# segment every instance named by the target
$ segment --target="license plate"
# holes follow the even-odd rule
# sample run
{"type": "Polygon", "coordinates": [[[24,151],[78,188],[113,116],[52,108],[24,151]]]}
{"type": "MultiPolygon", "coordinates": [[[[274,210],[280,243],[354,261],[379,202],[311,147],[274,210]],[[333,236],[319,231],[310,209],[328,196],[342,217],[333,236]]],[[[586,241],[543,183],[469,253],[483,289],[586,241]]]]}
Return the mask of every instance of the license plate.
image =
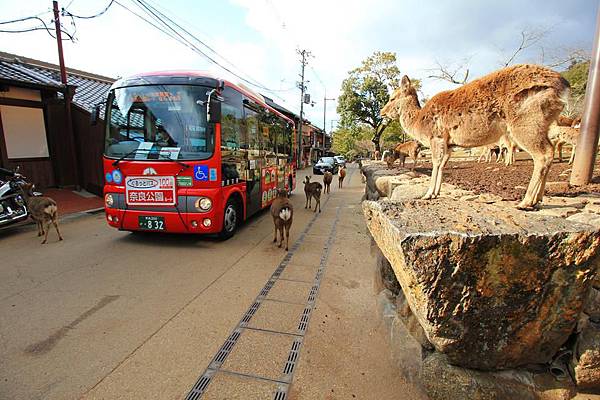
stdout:
{"type": "Polygon", "coordinates": [[[161,216],[139,216],[138,218],[139,224],[139,228],[145,230],[155,230],[160,231],[165,230],[164,218],[161,216]]]}

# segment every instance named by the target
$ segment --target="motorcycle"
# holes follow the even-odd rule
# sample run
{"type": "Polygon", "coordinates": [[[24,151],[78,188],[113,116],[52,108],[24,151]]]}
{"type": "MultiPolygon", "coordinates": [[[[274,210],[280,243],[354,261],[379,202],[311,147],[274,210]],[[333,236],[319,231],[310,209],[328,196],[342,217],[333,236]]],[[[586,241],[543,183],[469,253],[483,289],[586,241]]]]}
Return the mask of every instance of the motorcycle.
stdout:
{"type": "Polygon", "coordinates": [[[23,197],[21,186],[27,182],[25,177],[19,173],[19,167],[14,172],[0,167],[0,228],[20,222],[24,221],[28,218],[29,214],[25,200],[23,197]]]}

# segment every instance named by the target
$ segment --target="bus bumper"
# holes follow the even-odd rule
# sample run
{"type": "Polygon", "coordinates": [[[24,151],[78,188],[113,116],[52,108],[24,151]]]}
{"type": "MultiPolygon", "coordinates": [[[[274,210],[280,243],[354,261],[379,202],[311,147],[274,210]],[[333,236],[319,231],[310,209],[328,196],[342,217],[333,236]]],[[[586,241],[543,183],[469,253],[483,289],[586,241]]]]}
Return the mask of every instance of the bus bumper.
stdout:
{"type": "Polygon", "coordinates": [[[204,213],[188,213],[166,212],[162,211],[158,212],[109,208],[105,208],[105,214],[108,225],[117,229],[127,231],[143,231],[154,232],[177,233],[189,233],[204,234],[219,233],[222,229],[222,215],[218,215],[217,210],[213,209],[204,213]],[[146,229],[140,226],[140,217],[160,217],[164,223],[161,229],[146,229]]]}

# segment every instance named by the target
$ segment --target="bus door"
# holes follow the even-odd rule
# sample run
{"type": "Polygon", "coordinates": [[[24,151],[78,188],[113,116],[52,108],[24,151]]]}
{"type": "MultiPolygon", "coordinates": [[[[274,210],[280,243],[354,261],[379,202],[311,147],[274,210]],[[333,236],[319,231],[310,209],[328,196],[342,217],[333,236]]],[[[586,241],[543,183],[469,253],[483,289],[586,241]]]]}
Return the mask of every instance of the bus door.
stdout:
{"type": "Polygon", "coordinates": [[[261,209],[262,196],[261,185],[261,170],[263,166],[263,160],[261,146],[261,142],[259,134],[258,113],[248,107],[244,107],[245,119],[247,138],[247,143],[246,176],[245,176],[247,191],[247,215],[253,214],[261,209]]]}

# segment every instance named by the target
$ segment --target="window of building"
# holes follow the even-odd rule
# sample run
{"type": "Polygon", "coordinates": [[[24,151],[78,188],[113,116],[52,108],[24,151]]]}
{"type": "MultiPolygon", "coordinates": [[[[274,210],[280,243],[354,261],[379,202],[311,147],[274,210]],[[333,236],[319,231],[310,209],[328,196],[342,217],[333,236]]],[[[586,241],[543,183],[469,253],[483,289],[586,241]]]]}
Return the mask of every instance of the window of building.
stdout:
{"type": "Polygon", "coordinates": [[[11,106],[1,105],[0,112],[8,159],[39,158],[44,158],[49,157],[49,153],[45,126],[43,109],[37,108],[11,106]]]}

